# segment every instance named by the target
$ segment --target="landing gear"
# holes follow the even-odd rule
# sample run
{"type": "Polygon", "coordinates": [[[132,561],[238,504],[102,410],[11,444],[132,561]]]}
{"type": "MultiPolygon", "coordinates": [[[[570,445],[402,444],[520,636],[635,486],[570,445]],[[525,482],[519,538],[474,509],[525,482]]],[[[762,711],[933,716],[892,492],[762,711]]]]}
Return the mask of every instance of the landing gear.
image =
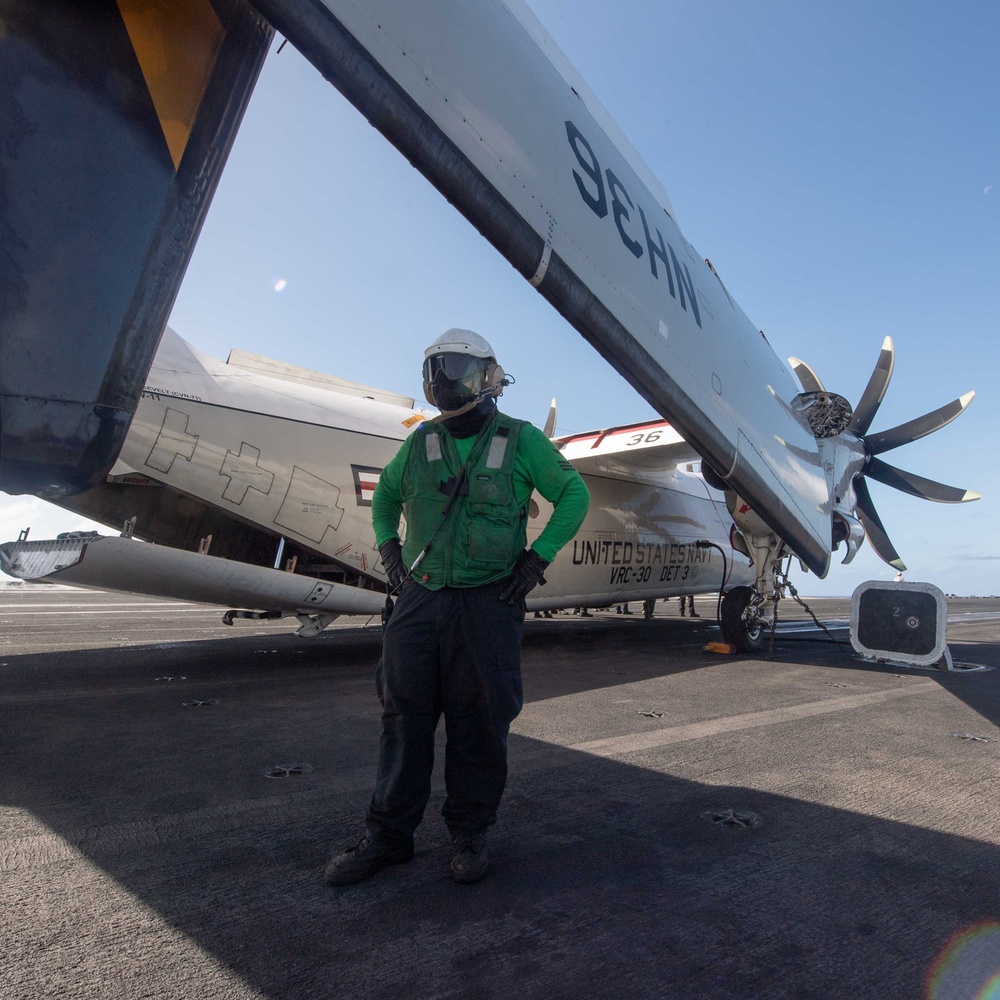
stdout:
{"type": "Polygon", "coordinates": [[[739,586],[726,593],[722,598],[721,615],[721,628],[725,641],[745,653],[757,653],[762,650],[764,643],[764,623],[758,613],[762,602],[752,587],[739,586]]]}

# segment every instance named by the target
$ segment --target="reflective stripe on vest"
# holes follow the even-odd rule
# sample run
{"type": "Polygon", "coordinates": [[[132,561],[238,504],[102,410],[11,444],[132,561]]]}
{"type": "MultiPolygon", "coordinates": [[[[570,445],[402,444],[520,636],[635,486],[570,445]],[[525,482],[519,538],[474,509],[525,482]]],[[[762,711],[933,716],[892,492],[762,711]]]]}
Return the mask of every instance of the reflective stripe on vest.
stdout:
{"type": "Polygon", "coordinates": [[[502,467],[506,451],[509,436],[505,435],[496,434],[491,442],[485,465],[489,469],[498,469],[502,467]]]}

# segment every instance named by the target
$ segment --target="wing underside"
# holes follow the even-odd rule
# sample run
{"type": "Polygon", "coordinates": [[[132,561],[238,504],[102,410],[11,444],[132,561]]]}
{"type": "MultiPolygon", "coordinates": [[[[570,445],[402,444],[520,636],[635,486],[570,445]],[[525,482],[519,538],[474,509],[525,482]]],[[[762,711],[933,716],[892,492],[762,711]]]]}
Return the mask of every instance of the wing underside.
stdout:
{"type": "MultiPolygon", "coordinates": [[[[121,154],[96,134],[79,147],[98,159],[81,165],[22,144],[17,190],[54,192],[55,202],[35,205],[11,196],[9,202],[23,207],[23,232],[55,232],[66,204],[99,206],[90,214],[105,221],[136,216],[116,183],[136,184],[151,217],[115,274],[131,274],[112,322],[100,357],[87,366],[72,363],[79,344],[93,344],[97,333],[59,322],[44,366],[38,352],[10,349],[19,333],[5,333],[8,353],[24,367],[24,377],[1,382],[4,486],[56,497],[96,485],[114,461],[176,287],[273,29],[280,31],[367,117],[654,408],[759,511],[817,573],[824,575],[830,558],[830,499],[815,440],[788,404],[796,393],[791,374],[725,290],[716,274],[681,234],[664,189],[522,0],[366,0],[253,0],[238,0],[222,22],[205,3],[204,73],[209,89],[192,88],[189,140],[181,142],[163,103],[160,74],[142,68],[187,65],[173,50],[188,38],[187,7],[164,6],[164,25],[178,30],[149,34],[125,12],[112,34],[94,46],[92,18],[50,34],[31,35],[32,17],[9,24],[49,69],[67,54],[50,50],[49,38],[86,39],[97,70],[114,55],[134,73],[117,120],[140,123],[152,157],[149,182],[121,167],[121,154]],[[44,424],[38,401],[61,415],[70,401],[78,417],[37,466],[33,432],[44,424]],[[84,425],[104,449],[85,471],[74,470],[78,452],[95,451],[77,432],[84,425]],[[93,405],[103,385],[114,389],[106,414],[91,420],[93,405]],[[100,199],[79,196],[80,176],[98,178],[100,199]],[[97,372],[93,388],[78,385],[83,370],[97,372]],[[66,444],[65,475],[50,475],[66,444]],[[52,374],[64,360],[68,387],[52,374]],[[151,334],[137,351],[139,328],[151,334]],[[154,303],[148,316],[135,303],[154,303]],[[137,272],[141,260],[156,267],[137,272]]],[[[50,125],[81,119],[80,108],[50,107],[50,125]]],[[[107,283],[76,278],[64,286],[104,288],[107,283]]],[[[75,317],[105,313],[104,307],[72,310],[75,317]]],[[[38,294],[49,299],[51,282],[47,277],[38,294]]]]}
{"type": "Polygon", "coordinates": [[[797,392],[792,375],[679,231],[663,189],[521,0],[411,0],[371,0],[363,5],[344,0],[256,0],[256,6],[477,228],[710,464],[757,510],[815,572],[824,576],[830,561],[830,512],[828,488],[812,432],[787,405],[797,392]]]}

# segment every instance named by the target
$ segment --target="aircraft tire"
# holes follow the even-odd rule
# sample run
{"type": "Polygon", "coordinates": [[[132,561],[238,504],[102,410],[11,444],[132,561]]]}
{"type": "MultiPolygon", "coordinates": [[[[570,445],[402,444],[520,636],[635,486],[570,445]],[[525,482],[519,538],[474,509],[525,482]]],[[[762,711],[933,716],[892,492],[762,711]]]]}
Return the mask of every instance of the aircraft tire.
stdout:
{"type": "Polygon", "coordinates": [[[753,654],[761,651],[764,644],[764,628],[759,624],[753,629],[748,628],[743,616],[745,610],[750,602],[753,592],[751,587],[739,586],[729,591],[723,596],[721,611],[721,629],[726,642],[737,647],[739,651],[753,654]]]}

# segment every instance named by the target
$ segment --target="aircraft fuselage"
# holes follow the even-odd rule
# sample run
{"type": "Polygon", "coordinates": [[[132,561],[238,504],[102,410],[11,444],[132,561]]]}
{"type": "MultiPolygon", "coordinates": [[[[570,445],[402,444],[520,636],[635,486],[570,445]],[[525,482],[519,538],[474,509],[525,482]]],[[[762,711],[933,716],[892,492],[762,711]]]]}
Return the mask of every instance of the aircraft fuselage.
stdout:
{"type": "MultiPolygon", "coordinates": [[[[188,550],[201,543],[210,554],[228,555],[226,532],[255,529],[261,539],[257,564],[278,566],[284,552],[301,552],[300,561],[341,571],[345,580],[378,588],[384,577],[371,523],[371,495],[381,471],[413,428],[429,416],[406,406],[248,372],[200,355],[168,330],[155,361],[119,460],[105,485],[92,493],[107,496],[124,489],[140,501],[152,496],[165,509],[193,499],[215,516],[213,538],[171,537],[148,529],[169,519],[147,502],[138,503],[134,534],[188,550]]],[[[533,593],[532,607],[593,606],[621,601],[712,591],[747,575],[737,554],[735,567],[729,540],[730,521],[722,495],[708,488],[696,469],[695,455],[663,467],[643,468],[639,452],[625,452],[630,444],[648,448],[667,436],[680,449],[686,446],[664,422],[566,438],[561,447],[568,460],[578,462],[593,499],[582,529],[547,571],[547,584],[533,593]]],[[[537,536],[552,508],[536,495],[529,511],[528,541],[537,536]]],[[[127,514],[129,508],[118,501],[107,509],[127,514]]],[[[101,503],[90,512],[101,519],[101,503]]]]}

